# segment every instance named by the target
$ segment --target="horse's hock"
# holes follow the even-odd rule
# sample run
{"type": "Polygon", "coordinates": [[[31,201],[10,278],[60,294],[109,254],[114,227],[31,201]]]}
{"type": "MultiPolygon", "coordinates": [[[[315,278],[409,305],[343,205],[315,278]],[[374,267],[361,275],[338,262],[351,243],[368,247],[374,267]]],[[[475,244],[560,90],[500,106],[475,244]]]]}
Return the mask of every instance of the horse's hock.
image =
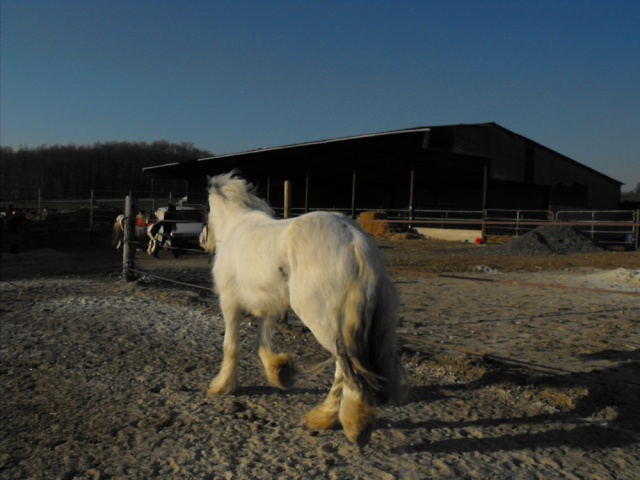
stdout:
{"type": "Polygon", "coordinates": [[[358,222],[365,231],[375,237],[380,238],[390,237],[393,233],[387,221],[386,222],[387,216],[385,212],[375,211],[371,211],[367,212],[362,212],[358,218],[358,222]]]}

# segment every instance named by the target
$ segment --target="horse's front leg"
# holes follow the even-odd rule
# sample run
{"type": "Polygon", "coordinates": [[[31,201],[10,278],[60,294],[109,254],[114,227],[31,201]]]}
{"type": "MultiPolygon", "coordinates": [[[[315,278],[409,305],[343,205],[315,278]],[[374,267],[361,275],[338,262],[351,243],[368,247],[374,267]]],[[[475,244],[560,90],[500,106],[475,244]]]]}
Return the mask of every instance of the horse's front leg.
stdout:
{"type": "Polygon", "coordinates": [[[241,312],[234,308],[226,308],[222,307],[225,324],[225,333],[223,345],[223,361],[219,373],[211,383],[208,390],[208,397],[217,395],[234,393],[238,385],[239,340],[238,338],[241,319],[241,312]]]}
{"type": "Polygon", "coordinates": [[[274,323],[277,321],[278,317],[268,317],[259,319],[259,325],[257,343],[257,352],[263,364],[268,381],[274,386],[281,389],[285,389],[289,388],[294,384],[295,380],[296,371],[291,358],[288,354],[280,354],[274,353],[272,343],[272,332],[274,323]]]}
{"type": "Polygon", "coordinates": [[[343,372],[339,363],[336,363],[336,369],[334,378],[334,382],[324,402],[310,411],[305,417],[303,423],[308,427],[314,430],[326,430],[336,427],[339,421],[339,411],[343,388],[344,378],[343,372]]]}

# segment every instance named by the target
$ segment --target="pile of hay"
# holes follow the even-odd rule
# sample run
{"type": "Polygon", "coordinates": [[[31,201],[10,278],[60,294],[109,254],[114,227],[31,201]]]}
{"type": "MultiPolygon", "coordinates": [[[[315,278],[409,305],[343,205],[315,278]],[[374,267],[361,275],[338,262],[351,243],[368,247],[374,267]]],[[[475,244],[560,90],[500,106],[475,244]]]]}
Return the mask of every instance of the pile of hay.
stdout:
{"type": "Polygon", "coordinates": [[[386,220],[387,216],[385,212],[375,212],[371,211],[369,212],[363,212],[359,215],[358,220],[359,225],[368,233],[377,238],[387,238],[394,234],[389,224],[386,220]]]}

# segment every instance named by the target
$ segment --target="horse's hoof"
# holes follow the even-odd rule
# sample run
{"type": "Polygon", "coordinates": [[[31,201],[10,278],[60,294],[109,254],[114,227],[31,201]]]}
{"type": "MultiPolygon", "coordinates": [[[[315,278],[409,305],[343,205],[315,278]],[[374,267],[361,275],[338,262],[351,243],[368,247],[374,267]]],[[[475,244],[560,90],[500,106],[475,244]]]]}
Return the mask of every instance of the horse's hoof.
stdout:
{"type": "Polygon", "coordinates": [[[225,389],[209,388],[207,392],[207,399],[211,399],[217,396],[224,395],[229,395],[234,393],[234,389],[228,388],[225,389]]]}
{"type": "Polygon", "coordinates": [[[280,354],[271,360],[267,373],[268,381],[274,386],[283,390],[291,387],[295,382],[296,374],[297,372],[289,356],[285,354],[280,354]]]}
{"type": "Polygon", "coordinates": [[[369,443],[372,434],[374,430],[376,417],[375,408],[358,396],[349,395],[343,395],[339,413],[339,418],[344,430],[346,437],[353,443],[362,448],[369,443]]]}
{"type": "Polygon", "coordinates": [[[296,376],[297,372],[294,366],[290,363],[282,364],[278,369],[278,378],[279,382],[283,389],[287,389],[291,387],[295,384],[296,376]]]}
{"type": "Polygon", "coordinates": [[[350,441],[362,449],[364,447],[370,442],[374,427],[373,423],[368,423],[370,424],[365,425],[363,429],[358,432],[354,432],[344,431],[349,441],[350,441]]]}
{"type": "Polygon", "coordinates": [[[236,389],[236,384],[232,383],[219,383],[214,380],[209,387],[207,394],[207,398],[211,399],[216,396],[233,394],[236,389]]]}
{"type": "Polygon", "coordinates": [[[338,415],[338,410],[325,409],[322,405],[311,410],[305,417],[302,424],[313,430],[329,430],[334,428],[339,424],[338,415]]]}

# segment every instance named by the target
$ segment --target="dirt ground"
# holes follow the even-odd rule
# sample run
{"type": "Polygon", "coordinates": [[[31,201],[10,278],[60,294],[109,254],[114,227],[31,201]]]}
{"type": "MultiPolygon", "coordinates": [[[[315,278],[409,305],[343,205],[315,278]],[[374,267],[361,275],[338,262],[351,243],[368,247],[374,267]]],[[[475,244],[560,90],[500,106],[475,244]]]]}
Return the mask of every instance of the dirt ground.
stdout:
{"type": "MultiPolygon", "coordinates": [[[[163,251],[158,260],[138,252],[135,281],[123,281],[121,252],[104,245],[30,249],[13,255],[4,250],[0,261],[1,327],[0,364],[0,479],[117,479],[178,478],[182,479],[291,478],[372,479],[634,479],[640,468],[640,252],[601,251],[560,255],[505,255],[498,245],[476,245],[420,239],[379,241],[402,297],[398,330],[403,360],[412,378],[406,404],[381,408],[371,443],[362,450],[348,443],[340,429],[315,433],[299,425],[303,415],[324,399],[333,378],[331,368],[316,378],[304,378],[284,393],[268,386],[253,350],[256,323],[248,316],[242,326],[241,388],[236,394],[207,400],[204,394],[220,363],[223,326],[211,287],[210,265],[205,255],[190,253],[177,259],[163,251]]],[[[301,370],[326,359],[326,354],[294,315],[277,329],[277,348],[294,354],[301,370]]]]}

